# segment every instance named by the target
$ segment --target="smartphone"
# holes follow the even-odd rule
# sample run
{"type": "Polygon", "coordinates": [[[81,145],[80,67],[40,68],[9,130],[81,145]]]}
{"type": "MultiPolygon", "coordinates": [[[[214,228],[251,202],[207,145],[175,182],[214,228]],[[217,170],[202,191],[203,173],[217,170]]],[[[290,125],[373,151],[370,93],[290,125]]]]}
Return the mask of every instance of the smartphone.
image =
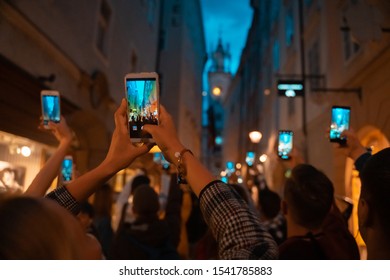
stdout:
{"type": "Polygon", "coordinates": [[[341,137],[341,133],[345,130],[349,130],[350,118],[350,107],[340,106],[333,106],[332,109],[331,117],[330,134],[330,141],[333,142],[344,143],[348,140],[344,137],[341,137]]]}
{"type": "Polygon", "coordinates": [[[143,131],[143,126],[146,124],[158,125],[159,121],[159,79],[158,74],[154,72],[148,73],[130,73],[125,76],[125,87],[127,103],[127,107],[128,127],[131,141],[136,143],[145,142],[143,143],[154,142],[151,135],[143,131]]]}
{"type": "Polygon", "coordinates": [[[289,160],[291,157],[291,152],[293,148],[293,132],[290,130],[279,130],[278,141],[278,155],[281,159],[285,160],[289,160]]]}
{"type": "Polygon", "coordinates": [[[246,156],[246,160],[245,160],[248,166],[251,166],[249,167],[253,166],[253,165],[255,161],[255,152],[251,151],[249,152],[247,152],[246,156]]]}
{"type": "Polygon", "coordinates": [[[166,160],[164,156],[161,152],[158,152],[153,154],[153,161],[158,164],[161,165],[164,170],[168,170],[170,166],[170,163],[166,160]]]}
{"type": "Polygon", "coordinates": [[[42,114],[43,124],[45,128],[49,128],[48,125],[49,121],[52,121],[58,123],[60,122],[60,118],[61,114],[60,109],[60,95],[58,91],[48,90],[42,90],[41,93],[41,100],[42,114]]]}
{"type": "Polygon", "coordinates": [[[73,178],[73,157],[69,155],[67,157],[66,155],[62,162],[61,171],[62,180],[63,184],[66,184],[70,182],[73,178]]]}

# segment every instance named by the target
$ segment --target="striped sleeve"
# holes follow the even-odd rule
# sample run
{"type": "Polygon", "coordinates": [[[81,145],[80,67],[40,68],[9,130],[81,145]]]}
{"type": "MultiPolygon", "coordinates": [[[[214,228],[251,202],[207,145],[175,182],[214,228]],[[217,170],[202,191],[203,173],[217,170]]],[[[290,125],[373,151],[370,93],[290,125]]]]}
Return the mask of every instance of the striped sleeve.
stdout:
{"type": "Polygon", "coordinates": [[[256,215],[250,211],[248,206],[245,201],[241,198],[237,192],[227,185],[220,181],[213,181],[204,188],[200,195],[200,206],[205,220],[218,243],[219,255],[220,259],[276,259],[278,256],[278,248],[276,243],[262,225],[256,215]]]}

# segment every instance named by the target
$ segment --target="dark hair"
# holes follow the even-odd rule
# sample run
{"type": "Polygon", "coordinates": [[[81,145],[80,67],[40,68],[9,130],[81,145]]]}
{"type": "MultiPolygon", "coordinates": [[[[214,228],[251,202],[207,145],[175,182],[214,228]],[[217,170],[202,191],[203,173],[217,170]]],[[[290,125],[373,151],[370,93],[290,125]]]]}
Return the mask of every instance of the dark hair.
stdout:
{"type": "Polygon", "coordinates": [[[390,206],[389,202],[390,198],[390,148],[386,148],[375,154],[368,160],[360,174],[362,184],[361,191],[361,195],[368,203],[371,211],[377,216],[380,224],[387,235],[390,234],[390,206]]]}
{"type": "Polygon", "coordinates": [[[132,182],[131,193],[132,194],[134,194],[135,191],[139,186],[144,185],[148,185],[150,184],[150,180],[148,176],[144,175],[139,175],[135,177],[132,182]]]}
{"type": "Polygon", "coordinates": [[[281,199],[279,195],[275,192],[272,191],[268,189],[263,189],[265,190],[260,190],[259,195],[259,204],[262,212],[268,219],[272,219],[277,216],[280,211],[281,205],[281,199]]]}
{"type": "Polygon", "coordinates": [[[325,174],[314,167],[306,164],[300,164],[293,169],[292,172],[291,177],[286,180],[284,191],[284,196],[287,203],[289,212],[296,223],[308,229],[315,229],[321,226],[323,221],[330,210],[333,200],[334,189],[332,183],[325,174]]]}
{"type": "Polygon", "coordinates": [[[4,196],[0,198],[0,259],[68,259],[75,258],[75,252],[69,245],[69,238],[66,234],[64,223],[57,215],[48,209],[44,202],[49,203],[47,199],[39,199],[22,196],[4,196]]]}
{"type": "Polygon", "coordinates": [[[157,211],[158,212],[160,207],[159,203],[159,199],[157,194],[150,186],[146,185],[142,185],[138,187],[134,193],[133,200],[133,209],[135,213],[141,216],[149,217],[157,215],[157,211]]]}

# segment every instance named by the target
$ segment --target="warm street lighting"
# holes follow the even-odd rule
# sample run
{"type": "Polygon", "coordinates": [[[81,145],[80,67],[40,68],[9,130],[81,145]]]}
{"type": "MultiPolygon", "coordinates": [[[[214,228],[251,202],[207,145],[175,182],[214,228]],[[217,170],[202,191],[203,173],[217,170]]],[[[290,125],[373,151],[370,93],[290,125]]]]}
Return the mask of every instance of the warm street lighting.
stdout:
{"type": "Polygon", "coordinates": [[[216,96],[220,96],[221,94],[221,88],[219,87],[214,87],[212,91],[213,95],[216,96]]]}
{"type": "Polygon", "coordinates": [[[263,163],[267,160],[268,156],[266,154],[263,154],[259,157],[259,161],[263,163]]]}
{"type": "Polygon", "coordinates": [[[259,143],[262,137],[262,136],[261,132],[257,131],[252,131],[249,133],[249,137],[252,143],[259,143]]]}

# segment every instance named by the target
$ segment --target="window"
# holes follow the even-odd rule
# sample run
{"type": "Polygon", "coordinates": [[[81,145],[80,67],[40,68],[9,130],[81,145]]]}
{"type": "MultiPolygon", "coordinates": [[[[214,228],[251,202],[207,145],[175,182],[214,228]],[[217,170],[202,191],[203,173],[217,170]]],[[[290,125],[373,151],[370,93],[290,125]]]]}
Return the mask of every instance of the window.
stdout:
{"type": "Polygon", "coordinates": [[[293,12],[291,8],[289,8],[287,13],[285,21],[285,27],[286,45],[287,47],[291,46],[292,42],[293,42],[294,28],[294,23],[293,12]]]}
{"type": "Polygon", "coordinates": [[[109,24],[111,16],[111,9],[108,4],[106,0],[102,0],[100,7],[100,12],[98,21],[97,38],[96,43],[97,47],[104,56],[107,56],[108,48],[108,34],[109,24]]]}

